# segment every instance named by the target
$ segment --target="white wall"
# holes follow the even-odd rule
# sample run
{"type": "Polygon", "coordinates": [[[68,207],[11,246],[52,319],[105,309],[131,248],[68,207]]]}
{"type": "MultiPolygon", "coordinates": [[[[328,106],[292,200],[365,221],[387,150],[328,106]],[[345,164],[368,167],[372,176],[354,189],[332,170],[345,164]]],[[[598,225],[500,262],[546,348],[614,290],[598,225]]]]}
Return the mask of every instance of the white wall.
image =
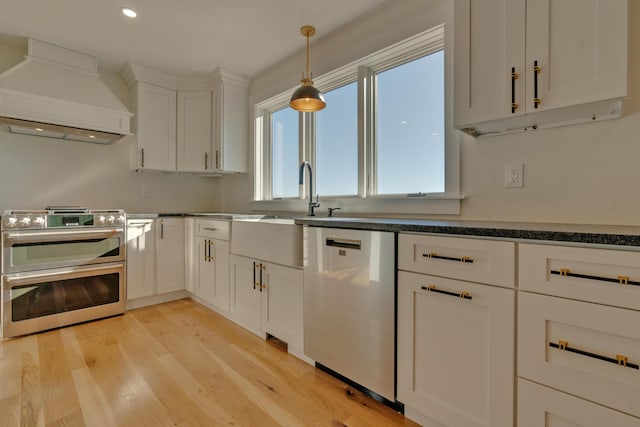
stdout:
{"type": "MultiPolygon", "coordinates": [[[[137,173],[129,171],[129,152],[130,136],[110,145],[102,145],[12,134],[0,130],[0,212],[6,209],[42,209],[49,205],[79,205],[91,208],[121,208],[129,212],[180,212],[213,211],[216,207],[216,191],[220,184],[213,178],[204,178],[186,175],[137,173]]],[[[1,43],[0,48],[0,72],[21,61],[25,53],[26,43],[1,43]]],[[[120,76],[101,71],[101,77],[126,106],[130,106],[126,85],[120,76]]]]}
{"type": "MultiPolygon", "coordinates": [[[[632,0],[630,4],[630,75],[629,98],[626,102],[624,117],[616,120],[481,139],[475,139],[461,133],[461,193],[467,197],[461,204],[461,214],[454,219],[616,224],[640,225],[640,115],[640,2],[632,0]],[[504,189],[504,165],[510,162],[524,163],[524,189],[504,189]]],[[[337,32],[312,41],[312,70],[318,75],[428,28],[432,14],[428,10],[442,1],[404,0],[390,3],[337,32]]],[[[304,51],[300,52],[255,78],[251,93],[253,103],[296,86],[303,65],[304,51]]],[[[252,192],[250,175],[224,178],[225,193],[220,210],[248,209],[252,192]]]]}

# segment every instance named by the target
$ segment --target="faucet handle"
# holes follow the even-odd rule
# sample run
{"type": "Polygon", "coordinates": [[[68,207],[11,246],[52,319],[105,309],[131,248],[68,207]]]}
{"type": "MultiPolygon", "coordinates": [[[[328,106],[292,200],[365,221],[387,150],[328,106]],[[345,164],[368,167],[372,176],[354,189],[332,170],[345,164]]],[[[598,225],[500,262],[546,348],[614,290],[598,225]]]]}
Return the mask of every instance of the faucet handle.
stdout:
{"type": "Polygon", "coordinates": [[[342,208],[338,207],[334,208],[330,207],[328,209],[328,217],[333,217],[333,212],[337,210],[339,210],[342,208]]]}

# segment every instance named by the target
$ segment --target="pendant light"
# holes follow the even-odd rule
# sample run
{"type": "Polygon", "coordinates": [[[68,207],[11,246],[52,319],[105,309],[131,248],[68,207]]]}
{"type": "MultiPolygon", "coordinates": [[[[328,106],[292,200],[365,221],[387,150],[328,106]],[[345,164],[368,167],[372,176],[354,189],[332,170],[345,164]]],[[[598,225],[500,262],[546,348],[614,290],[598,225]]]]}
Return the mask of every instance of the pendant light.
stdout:
{"type": "Polygon", "coordinates": [[[300,28],[301,34],[306,37],[307,41],[306,48],[306,70],[302,78],[301,85],[293,94],[290,100],[290,106],[295,110],[302,112],[313,112],[321,110],[327,105],[321,92],[313,86],[313,82],[309,70],[309,38],[315,34],[315,28],[312,26],[306,25],[300,28]]]}

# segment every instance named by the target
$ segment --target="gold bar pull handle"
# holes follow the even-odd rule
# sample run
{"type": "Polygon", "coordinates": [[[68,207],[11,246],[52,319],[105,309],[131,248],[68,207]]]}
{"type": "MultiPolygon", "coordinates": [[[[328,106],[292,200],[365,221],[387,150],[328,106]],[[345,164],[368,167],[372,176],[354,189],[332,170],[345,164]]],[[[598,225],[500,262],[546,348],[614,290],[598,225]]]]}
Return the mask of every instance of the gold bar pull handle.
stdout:
{"type": "Polygon", "coordinates": [[[548,346],[562,351],[575,354],[593,359],[615,364],[622,367],[640,370],[640,366],[636,363],[630,363],[627,356],[616,354],[615,358],[610,356],[596,353],[570,346],[568,342],[564,340],[558,340],[558,342],[549,342],[548,346]]]}
{"type": "Polygon", "coordinates": [[[538,60],[535,60],[533,69],[534,75],[534,100],[533,98],[534,105],[534,109],[537,109],[540,104],[541,104],[541,100],[539,97],[539,87],[538,76],[541,72],[541,68],[538,64],[538,60]]]}
{"type": "Polygon", "coordinates": [[[257,281],[256,280],[256,268],[257,264],[254,260],[253,265],[253,289],[255,290],[257,285],[259,285],[257,281]]]}
{"type": "Polygon", "coordinates": [[[617,284],[622,285],[627,285],[640,286],[640,281],[636,280],[632,280],[629,276],[624,275],[612,276],[600,276],[572,271],[568,268],[561,268],[557,270],[550,270],[549,273],[553,275],[558,275],[562,277],[570,277],[578,279],[585,279],[600,282],[617,284]]]}
{"type": "Polygon", "coordinates": [[[424,253],[422,256],[427,258],[434,259],[453,261],[455,261],[463,263],[473,263],[474,259],[468,256],[456,257],[440,255],[438,253],[434,252],[430,252],[428,253],[424,253]]]}
{"type": "Polygon", "coordinates": [[[471,300],[473,299],[469,292],[463,291],[458,292],[450,291],[439,289],[434,285],[429,285],[425,286],[421,286],[421,289],[430,292],[434,292],[446,295],[461,298],[459,299],[471,300]]]}
{"type": "Polygon", "coordinates": [[[516,103],[515,86],[516,80],[518,80],[519,76],[517,72],[515,67],[511,67],[511,111],[513,115],[519,107],[520,106],[516,103]]]}

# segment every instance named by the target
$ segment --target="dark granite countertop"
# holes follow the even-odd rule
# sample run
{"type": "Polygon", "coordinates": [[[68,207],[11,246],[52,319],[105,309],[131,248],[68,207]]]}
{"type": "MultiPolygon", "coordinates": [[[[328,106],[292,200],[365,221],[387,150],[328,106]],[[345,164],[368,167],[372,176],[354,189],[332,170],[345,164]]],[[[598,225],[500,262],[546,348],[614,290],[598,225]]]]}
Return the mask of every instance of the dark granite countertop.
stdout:
{"type": "Polygon", "coordinates": [[[597,225],[537,223],[513,222],[422,220],[402,219],[366,218],[320,218],[300,217],[295,220],[296,224],[310,226],[398,232],[423,233],[430,233],[521,240],[539,240],[591,244],[633,246],[640,246],[640,226],[597,225]]]}

